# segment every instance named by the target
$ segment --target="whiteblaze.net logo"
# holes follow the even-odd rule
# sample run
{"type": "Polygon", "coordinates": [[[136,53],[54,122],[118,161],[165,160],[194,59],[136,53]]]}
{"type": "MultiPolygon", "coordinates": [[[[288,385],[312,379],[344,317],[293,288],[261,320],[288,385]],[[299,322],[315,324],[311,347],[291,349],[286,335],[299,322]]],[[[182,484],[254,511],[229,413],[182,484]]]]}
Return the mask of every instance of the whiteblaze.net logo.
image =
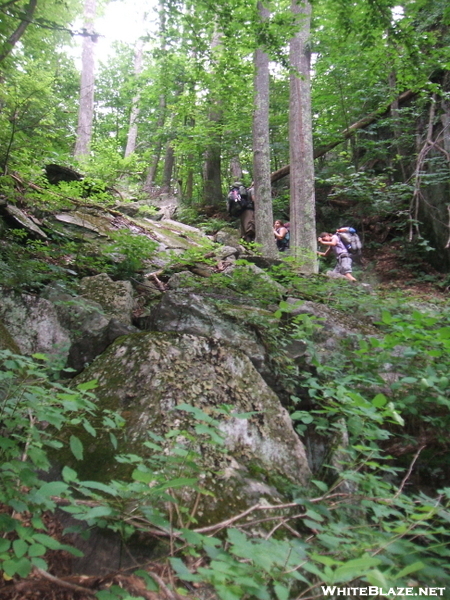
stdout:
{"type": "Polygon", "coordinates": [[[414,588],[410,587],[405,588],[401,587],[394,587],[387,589],[380,588],[376,586],[362,587],[348,587],[326,586],[321,586],[323,595],[328,596],[398,596],[402,597],[407,596],[443,596],[446,588],[444,587],[425,587],[427,588],[418,587],[414,588]]]}

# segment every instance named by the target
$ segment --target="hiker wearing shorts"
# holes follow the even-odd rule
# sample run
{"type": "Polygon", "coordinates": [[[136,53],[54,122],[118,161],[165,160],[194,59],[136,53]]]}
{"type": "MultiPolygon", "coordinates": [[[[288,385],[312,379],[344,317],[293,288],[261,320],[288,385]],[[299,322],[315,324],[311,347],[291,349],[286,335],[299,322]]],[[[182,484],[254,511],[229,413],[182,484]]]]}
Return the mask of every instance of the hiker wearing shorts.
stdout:
{"type": "Polygon", "coordinates": [[[329,247],[325,252],[317,252],[321,256],[327,256],[332,250],[337,260],[337,263],[333,271],[345,277],[351,281],[356,281],[352,274],[352,259],[346,247],[337,234],[333,235],[324,231],[318,238],[319,243],[329,247]]]}

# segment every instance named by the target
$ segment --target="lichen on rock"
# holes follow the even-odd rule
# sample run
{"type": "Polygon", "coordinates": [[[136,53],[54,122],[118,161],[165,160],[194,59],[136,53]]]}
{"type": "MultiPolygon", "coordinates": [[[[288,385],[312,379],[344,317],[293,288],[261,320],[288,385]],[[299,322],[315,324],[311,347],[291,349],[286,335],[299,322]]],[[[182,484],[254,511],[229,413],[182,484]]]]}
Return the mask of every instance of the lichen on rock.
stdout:
{"type": "MultiPolygon", "coordinates": [[[[195,422],[190,413],[176,408],[183,404],[198,408],[208,414],[215,414],[218,421],[218,431],[224,435],[226,453],[220,452],[200,436],[197,442],[205,473],[216,473],[207,488],[220,497],[227,489],[227,495],[236,499],[227,509],[217,497],[203,503],[199,510],[207,522],[211,522],[213,508],[229,514],[254,502],[254,493],[248,493],[252,489],[265,489],[272,501],[282,495],[272,487],[270,475],[276,474],[280,480],[303,486],[307,482],[309,471],[304,447],[294,430],[290,419],[275,393],[268,387],[246,355],[209,338],[185,334],[148,332],[130,335],[118,339],[80,375],[75,379],[74,384],[94,379],[98,381],[96,393],[100,407],[119,410],[127,419],[126,431],[119,450],[139,454],[146,451],[144,444],[149,438],[148,432],[160,435],[176,430],[194,430],[195,422]],[[256,462],[260,467],[258,478],[250,474],[249,467],[256,462]]],[[[95,462],[90,459],[105,442],[100,439],[91,440],[85,463],[81,467],[82,475],[91,478],[99,475],[90,469],[95,462]]],[[[110,464],[103,467],[103,475],[114,476],[114,468],[111,456],[110,464]]]]}

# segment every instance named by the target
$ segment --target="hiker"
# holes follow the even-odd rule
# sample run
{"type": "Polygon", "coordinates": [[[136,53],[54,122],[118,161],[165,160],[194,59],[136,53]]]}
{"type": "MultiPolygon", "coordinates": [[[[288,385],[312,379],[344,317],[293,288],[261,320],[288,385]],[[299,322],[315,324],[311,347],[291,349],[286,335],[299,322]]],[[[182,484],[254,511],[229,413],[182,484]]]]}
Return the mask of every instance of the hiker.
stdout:
{"type": "Polygon", "coordinates": [[[277,247],[280,252],[283,252],[289,248],[289,243],[290,237],[288,228],[285,226],[281,220],[275,220],[274,227],[273,231],[277,247]]]}
{"type": "Polygon", "coordinates": [[[333,272],[344,276],[351,281],[357,281],[352,274],[352,259],[347,249],[337,233],[333,235],[324,231],[318,238],[319,243],[328,246],[327,250],[323,252],[318,251],[318,255],[323,256],[327,256],[332,251],[337,259],[337,263],[333,271],[333,272]]]}
{"type": "Polygon", "coordinates": [[[247,190],[241,182],[234,182],[231,187],[230,191],[227,198],[227,208],[229,216],[235,217],[239,216],[240,220],[240,234],[245,242],[252,242],[255,238],[255,225],[254,212],[253,189],[247,190]]]}

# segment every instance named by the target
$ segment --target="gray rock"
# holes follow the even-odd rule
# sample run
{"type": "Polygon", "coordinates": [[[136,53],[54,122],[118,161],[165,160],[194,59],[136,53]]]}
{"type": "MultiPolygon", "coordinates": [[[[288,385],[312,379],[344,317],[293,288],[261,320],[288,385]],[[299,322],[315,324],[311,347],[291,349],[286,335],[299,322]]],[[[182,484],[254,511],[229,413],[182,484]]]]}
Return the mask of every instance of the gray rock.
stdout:
{"type": "MultiPolygon", "coordinates": [[[[294,430],[288,413],[281,405],[277,396],[265,383],[248,358],[237,349],[232,354],[228,347],[214,340],[191,335],[147,332],[119,338],[80,375],[75,379],[74,383],[96,379],[99,386],[96,391],[99,406],[116,409],[127,415],[126,435],[127,441],[119,440],[119,451],[138,453],[145,452],[144,442],[148,441],[148,431],[161,435],[173,430],[192,430],[196,425],[191,413],[175,408],[183,404],[203,410],[217,420],[219,430],[223,433],[227,454],[223,454],[216,446],[201,442],[202,470],[205,474],[205,485],[214,496],[201,498],[196,517],[199,523],[207,524],[234,514],[265,498],[269,502],[278,501],[283,497],[283,490],[276,490],[272,481],[288,481],[298,484],[305,484],[310,474],[304,447],[294,430]],[[225,405],[229,406],[229,412],[213,412],[225,405]],[[240,413],[251,413],[239,418],[240,413]]],[[[114,476],[116,465],[106,456],[105,441],[99,437],[90,442],[83,464],[77,463],[77,471],[81,477],[114,476]],[[97,463],[100,459],[103,465],[99,474],[97,463]],[[95,454],[102,447],[100,458],[95,454]]],[[[181,432],[177,439],[180,444],[189,447],[191,443],[181,432]]]]}
{"type": "Polygon", "coordinates": [[[22,294],[0,290],[0,317],[6,329],[22,353],[29,355],[36,353],[43,353],[58,360],[63,365],[65,364],[71,342],[69,333],[60,323],[56,309],[51,302],[44,298],[29,294],[22,294]]]}
{"type": "MultiPolygon", "coordinates": [[[[266,374],[267,370],[265,362],[267,357],[265,348],[251,329],[244,325],[250,311],[254,313],[258,310],[255,306],[235,305],[230,305],[228,313],[222,312],[212,303],[205,298],[195,293],[188,293],[166,292],[158,305],[153,308],[147,329],[155,331],[185,333],[211,338],[238,349],[245,353],[260,372],[266,374]]],[[[196,277],[189,272],[184,272],[184,282],[196,277]]],[[[262,314],[269,318],[270,314],[260,309],[262,314]]]]}
{"type": "Polygon", "coordinates": [[[9,217],[17,224],[25,229],[34,237],[44,240],[48,239],[48,237],[44,231],[38,226],[36,219],[27,215],[21,210],[13,205],[9,204],[4,207],[4,210],[9,217]]]}
{"type": "Polygon", "coordinates": [[[243,250],[240,241],[240,236],[239,231],[230,227],[226,227],[216,233],[215,237],[215,241],[218,243],[243,250]]]}
{"type": "Polygon", "coordinates": [[[113,281],[105,272],[95,276],[83,278],[80,283],[80,292],[82,296],[98,303],[102,308],[106,316],[113,317],[126,324],[131,324],[134,305],[134,296],[132,284],[128,281],[113,281]]]}

